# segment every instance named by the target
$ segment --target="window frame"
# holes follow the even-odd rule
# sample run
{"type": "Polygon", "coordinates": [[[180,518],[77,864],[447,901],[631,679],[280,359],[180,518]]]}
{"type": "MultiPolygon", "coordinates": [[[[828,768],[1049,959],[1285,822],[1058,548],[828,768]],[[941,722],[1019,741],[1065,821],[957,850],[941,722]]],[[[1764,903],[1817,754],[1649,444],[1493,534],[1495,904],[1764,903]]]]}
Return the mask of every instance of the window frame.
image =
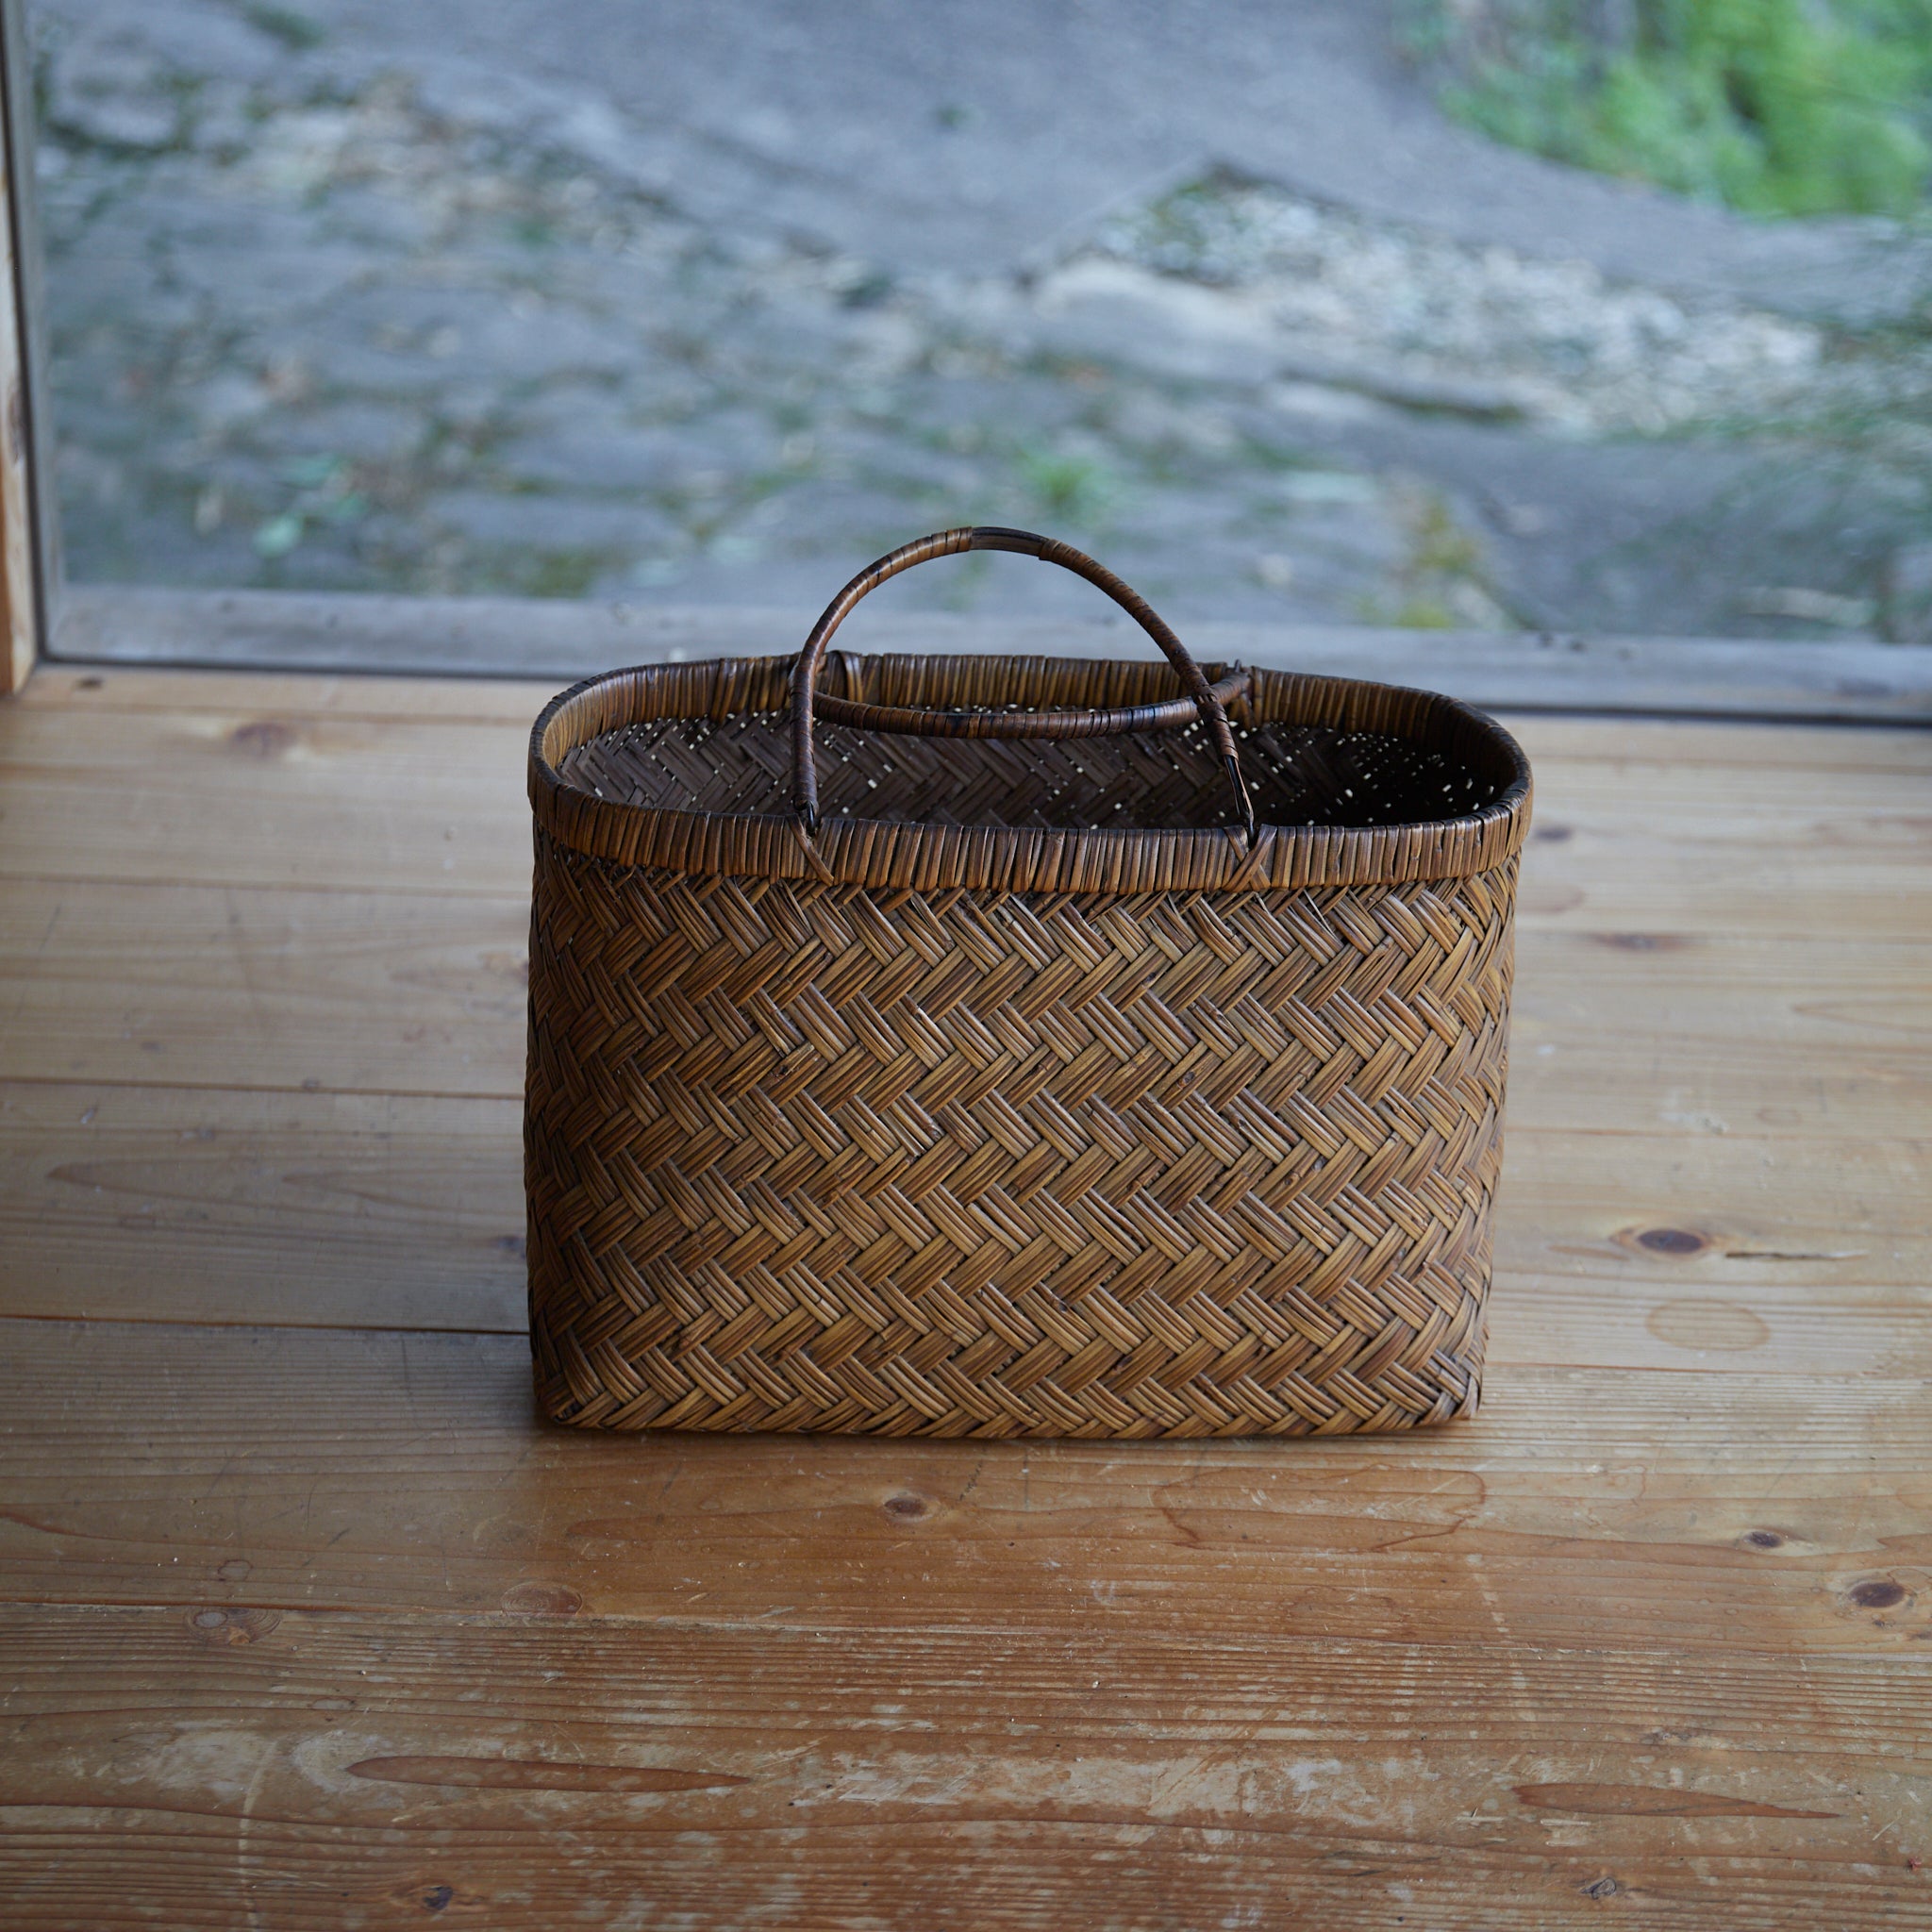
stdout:
{"type": "Polygon", "coordinates": [[[0,0],[0,195],[5,217],[0,225],[0,695],[19,691],[46,649],[59,575],[57,519],[42,499],[42,479],[52,475],[44,403],[47,392],[41,255],[35,194],[35,127],[32,65],[22,0],[0,0]]]}

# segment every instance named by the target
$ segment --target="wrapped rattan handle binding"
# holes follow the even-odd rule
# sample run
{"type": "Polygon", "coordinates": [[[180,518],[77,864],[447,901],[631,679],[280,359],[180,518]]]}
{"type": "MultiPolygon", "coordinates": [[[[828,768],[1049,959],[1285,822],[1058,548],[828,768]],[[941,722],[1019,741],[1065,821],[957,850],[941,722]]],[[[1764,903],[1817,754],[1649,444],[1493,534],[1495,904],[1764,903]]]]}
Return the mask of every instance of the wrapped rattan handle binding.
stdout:
{"type": "Polygon", "coordinates": [[[792,680],[793,800],[808,834],[816,832],[820,819],[812,730],[815,716],[860,728],[934,736],[1070,739],[1174,728],[1198,717],[1208,728],[1220,752],[1249,841],[1256,838],[1255,815],[1224,707],[1249,686],[1247,673],[1238,670],[1213,685],[1174,632],[1137,592],[1092,558],[1062,542],[1028,532],[996,527],[962,527],[932,535],[902,546],[875,561],[845,586],[822,615],[798,657],[792,680]],[[1139,623],[1179,673],[1187,695],[1174,700],[1105,710],[1017,711],[913,708],[874,705],[819,693],[817,684],[830,639],[855,606],[879,584],[924,560],[971,550],[1004,550],[1032,556],[1072,571],[1101,590],[1139,623]]]}

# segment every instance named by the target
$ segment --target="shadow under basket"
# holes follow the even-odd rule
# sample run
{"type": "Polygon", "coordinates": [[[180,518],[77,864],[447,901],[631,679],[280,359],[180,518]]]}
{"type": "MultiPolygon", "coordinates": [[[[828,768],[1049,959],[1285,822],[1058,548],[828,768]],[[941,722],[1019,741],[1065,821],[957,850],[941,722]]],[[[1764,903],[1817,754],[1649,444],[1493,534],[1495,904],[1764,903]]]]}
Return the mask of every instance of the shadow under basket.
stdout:
{"type": "Polygon", "coordinates": [[[1251,671],[1224,708],[1258,824],[1223,790],[1209,722],[1116,736],[900,738],[824,718],[875,707],[927,707],[958,718],[1174,705],[1170,664],[831,655],[816,701],[816,812],[797,809],[793,659],[728,660],[624,671],[576,686],[543,711],[530,747],[536,848],[526,1124],[531,1330],[541,1408],[574,1425],[981,1437],[1191,1437],[1388,1430],[1467,1414],[1477,1401],[1504,1091],[1514,885],[1530,805],[1527,764],[1501,727],[1451,699],[1365,683],[1251,671]]]}

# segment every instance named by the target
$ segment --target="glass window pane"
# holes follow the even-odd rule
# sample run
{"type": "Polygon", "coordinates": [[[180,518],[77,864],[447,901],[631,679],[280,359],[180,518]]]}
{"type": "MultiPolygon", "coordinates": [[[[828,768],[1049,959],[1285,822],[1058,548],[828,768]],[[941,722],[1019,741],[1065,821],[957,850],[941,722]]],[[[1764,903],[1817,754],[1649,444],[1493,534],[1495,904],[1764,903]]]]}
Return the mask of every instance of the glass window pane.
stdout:
{"type": "MultiPolygon", "coordinates": [[[[1817,638],[1932,635],[1926,343],[1911,302],[1921,258],[1881,215],[1780,221],[1712,199],[1912,197],[1909,115],[1890,174],[1845,172],[1877,140],[1812,129],[1809,173],[1722,163],[1725,148],[1615,146],[1607,89],[1669,82],[1636,0],[1578,40],[1571,8],[1409,5],[1399,22],[1358,5],[823,7],[797,0],[640,8],[608,1],[34,0],[40,162],[64,551],[74,581],[816,608],[857,564],[926,528],[994,521],[1050,530],[1103,556],[1179,618],[1817,638]],[[1649,173],[1677,192],[1615,183],[1601,168],[1649,173]]],[[[1076,582],[974,558],[894,585],[902,602],[970,610],[1091,610],[1076,582]]]]}

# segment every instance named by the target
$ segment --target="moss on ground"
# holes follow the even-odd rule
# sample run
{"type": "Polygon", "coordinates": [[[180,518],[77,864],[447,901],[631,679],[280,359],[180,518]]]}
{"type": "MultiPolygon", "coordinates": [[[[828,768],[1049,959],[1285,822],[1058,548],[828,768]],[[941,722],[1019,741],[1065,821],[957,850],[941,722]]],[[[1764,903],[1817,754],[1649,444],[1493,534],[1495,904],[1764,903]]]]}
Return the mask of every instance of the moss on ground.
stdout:
{"type": "Polygon", "coordinates": [[[1923,209],[1932,168],[1932,0],[1408,0],[1407,42],[1441,80],[1442,100],[1455,116],[1494,139],[1568,162],[1762,214],[1801,215],[1839,212],[1909,216],[1923,209]]]}

